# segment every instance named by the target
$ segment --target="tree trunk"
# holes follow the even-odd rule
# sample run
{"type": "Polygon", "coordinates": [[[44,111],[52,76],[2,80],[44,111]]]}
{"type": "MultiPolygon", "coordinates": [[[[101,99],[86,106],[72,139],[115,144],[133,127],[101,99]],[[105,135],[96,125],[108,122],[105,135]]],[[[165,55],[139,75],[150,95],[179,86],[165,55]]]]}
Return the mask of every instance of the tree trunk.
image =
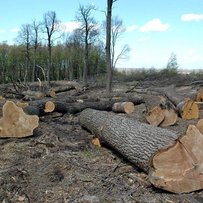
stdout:
{"type": "MultiPolygon", "coordinates": [[[[51,102],[53,102],[55,106],[54,112],[64,113],[68,113],[75,114],[80,112],[87,108],[90,108],[98,110],[112,111],[112,108],[115,102],[123,102],[127,100],[125,98],[121,98],[123,99],[116,100],[112,100],[91,102],[92,101],[81,103],[82,102],[69,103],[58,101],[56,100],[51,102]]],[[[130,98],[132,99],[128,99],[128,101],[133,102],[131,103],[138,104],[143,103],[143,101],[139,98],[130,98]]]]}
{"type": "Polygon", "coordinates": [[[106,23],[107,21],[106,26],[106,56],[107,72],[107,84],[106,89],[107,87],[107,93],[110,93],[112,90],[112,74],[111,57],[111,22],[112,12],[112,8],[113,0],[107,0],[107,12],[106,23]]]}
{"type": "Polygon", "coordinates": [[[203,151],[202,144],[203,146],[203,136],[195,126],[189,126],[186,135],[181,138],[174,133],[167,130],[142,123],[132,119],[111,113],[89,109],[85,109],[80,115],[80,121],[81,125],[89,130],[94,134],[100,137],[105,142],[119,152],[131,162],[149,174],[149,179],[155,186],[172,192],[179,193],[195,191],[203,188],[203,179],[202,175],[203,159],[202,155],[203,151]]]}
{"type": "Polygon", "coordinates": [[[150,161],[151,159],[156,152],[161,149],[165,149],[175,143],[175,141],[178,137],[176,134],[164,129],[141,123],[132,119],[121,116],[120,115],[108,112],[95,110],[91,109],[85,109],[80,115],[80,121],[82,126],[90,130],[93,134],[97,135],[108,144],[112,147],[117,150],[129,160],[137,166],[144,170],[145,172],[149,172],[150,166],[151,168],[150,161]]]}

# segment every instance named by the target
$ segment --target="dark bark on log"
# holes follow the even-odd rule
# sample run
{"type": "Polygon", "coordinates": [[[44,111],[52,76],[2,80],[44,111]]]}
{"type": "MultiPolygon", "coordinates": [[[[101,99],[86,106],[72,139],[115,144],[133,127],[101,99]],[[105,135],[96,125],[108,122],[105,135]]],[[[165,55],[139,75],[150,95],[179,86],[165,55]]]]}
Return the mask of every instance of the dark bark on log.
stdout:
{"type": "MultiPolygon", "coordinates": [[[[86,102],[82,103],[78,102],[74,103],[67,103],[58,101],[56,100],[52,102],[55,104],[55,112],[64,113],[68,113],[75,114],[80,112],[87,108],[91,108],[93,109],[100,110],[111,111],[113,106],[115,102],[125,102],[126,100],[126,98],[122,98],[118,100],[117,99],[113,99],[109,101],[110,100],[95,102],[86,102]]],[[[128,99],[128,101],[133,103],[136,105],[140,104],[144,102],[142,99],[138,98],[130,98],[132,99],[128,99]]]]}
{"type": "Polygon", "coordinates": [[[29,102],[29,105],[23,108],[23,111],[29,115],[33,115],[42,116],[50,112],[46,112],[46,106],[45,108],[46,103],[50,100],[43,99],[45,100],[38,100],[29,102]]]}
{"type": "Polygon", "coordinates": [[[85,109],[80,115],[80,119],[81,125],[89,130],[94,134],[98,136],[108,144],[119,152],[129,160],[137,166],[142,169],[148,173],[151,166],[151,160],[156,153],[160,150],[165,149],[173,145],[178,137],[176,134],[165,129],[155,127],[118,115],[109,112],[99,111],[91,109],[85,109]]]}

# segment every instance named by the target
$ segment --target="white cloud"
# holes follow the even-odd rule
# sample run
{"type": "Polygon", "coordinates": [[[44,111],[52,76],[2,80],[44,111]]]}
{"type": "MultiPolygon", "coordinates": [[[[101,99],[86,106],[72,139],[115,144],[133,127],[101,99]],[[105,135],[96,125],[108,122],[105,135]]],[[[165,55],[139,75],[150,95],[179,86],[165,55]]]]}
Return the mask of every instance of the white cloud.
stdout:
{"type": "Polygon", "coordinates": [[[151,20],[141,27],[140,27],[139,31],[142,32],[162,32],[167,31],[170,27],[170,25],[165,23],[162,23],[160,19],[156,18],[151,20]]]}
{"type": "Polygon", "coordinates": [[[147,36],[143,37],[138,38],[138,40],[136,41],[141,42],[145,42],[150,40],[151,39],[150,36],[147,36]]]}
{"type": "Polygon", "coordinates": [[[79,28],[81,23],[76,21],[71,21],[67,22],[64,22],[60,23],[60,27],[62,31],[63,30],[65,32],[69,32],[70,33],[74,31],[75,29],[79,28]]]}
{"type": "Polygon", "coordinates": [[[5,33],[6,31],[2,29],[0,29],[0,33],[5,33]]]}
{"type": "Polygon", "coordinates": [[[139,27],[136,25],[131,25],[130,27],[129,25],[126,29],[126,32],[131,32],[137,29],[139,27]]]}
{"type": "Polygon", "coordinates": [[[11,32],[19,32],[20,30],[20,29],[16,27],[16,28],[11,29],[11,32]]]}
{"type": "Polygon", "coordinates": [[[203,14],[199,14],[189,13],[188,14],[184,14],[181,16],[181,20],[186,22],[195,21],[199,21],[203,20],[203,14]]]}

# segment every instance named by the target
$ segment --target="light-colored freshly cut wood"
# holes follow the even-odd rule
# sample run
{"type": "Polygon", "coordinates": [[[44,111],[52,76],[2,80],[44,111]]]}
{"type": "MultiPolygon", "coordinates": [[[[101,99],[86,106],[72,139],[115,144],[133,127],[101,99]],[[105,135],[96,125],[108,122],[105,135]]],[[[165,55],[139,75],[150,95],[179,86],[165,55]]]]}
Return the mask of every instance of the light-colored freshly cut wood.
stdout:
{"type": "Polygon", "coordinates": [[[203,119],[200,119],[196,125],[196,126],[200,132],[201,133],[203,134],[203,119]]]}
{"type": "Polygon", "coordinates": [[[162,121],[163,123],[164,117],[165,119],[165,114],[161,107],[159,106],[154,107],[152,110],[151,109],[148,113],[146,119],[149,124],[155,126],[159,126],[162,121]]]}
{"type": "Polygon", "coordinates": [[[196,101],[199,102],[203,102],[203,89],[201,89],[197,92],[196,101]]]}
{"type": "Polygon", "coordinates": [[[173,109],[163,109],[164,115],[164,119],[160,124],[161,127],[165,127],[174,125],[177,121],[178,116],[175,110],[173,109]]]}
{"type": "Polygon", "coordinates": [[[182,118],[187,120],[191,119],[195,119],[199,118],[199,109],[197,104],[192,100],[188,99],[189,100],[186,100],[182,108],[182,118]]]}
{"type": "Polygon", "coordinates": [[[190,125],[187,130],[186,135],[179,139],[174,146],[170,147],[167,149],[159,151],[152,159],[152,166],[151,170],[149,174],[149,181],[157,187],[173,192],[178,193],[182,193],[189,192],[202,189],[203,187],[203,143],[203,135],[199,131],[194,125],[190,125]]]}
{"type": "Polygon", "coordinates": [[[44,112],[48,113],[49,112],[53,112],[55,108],[55,106],[54,102],[50,101],[48,101],[45,103],[44,112]]]}
{"type": "Polygon", "coordinates": [[[131,102],[118,102],[114,103],[114,104],[112,108],[113,112],[120,113],[125,113],[129,114],[133,113],[133,112],[135,108],[134,104],[131,102]]]}
{"type": "Polygon", "coordinates": [[[3,109],[3,116],[0,120],[0,137],[25,137],[29,136],[33,134],[33,130],[38,126],[39,119],[38,116],[34,115],[29,115],[25,114],[22,108],[17,106],[16,105],[15,103],[11,101],[8,101],[4,104],[3,109]]]}

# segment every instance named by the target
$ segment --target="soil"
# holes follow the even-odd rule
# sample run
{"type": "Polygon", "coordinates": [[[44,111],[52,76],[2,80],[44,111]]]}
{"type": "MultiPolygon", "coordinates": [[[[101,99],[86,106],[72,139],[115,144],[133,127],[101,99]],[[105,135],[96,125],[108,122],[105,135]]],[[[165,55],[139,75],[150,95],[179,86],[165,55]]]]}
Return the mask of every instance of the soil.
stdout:
{"type": "MultiPolygon", "coordinates": [[[[40,118],[40,124],[38,128],[34,130],[33,136],[19,139],[12,138],[0,139],[0,202],[5,203],[92,203],[98,202],[107,203],[117,202],[148,203],[174,203],[194,203],[203,202],[203,192],[199,191],[180,195],[167,192],[153,187],[148,180],[147,175],[133,165],[111,148],[104,143],[99,147],[92,144],[92,140],[95,136],[80,126],[78,115],[64,114],[54,112],[40,118]]],[[[179,118],[177,124],[167,128],[180,134],[184,134],[189,123],[196,123],[196,120],[184,121],[179,118]]],[[[146,123],[145,116],[146,111],[144,103],[135,107],[134,113],[129,116],[133,119],[137,119],[146,123]]],[[[106,96],[104,87],[94,87],[94,88],[84,91],[84,95],[92,96],[102,98],[106,96]]],[[[115,84],[113,91],[116,96],[124,92],[132,87],[133,83],[127,84],[115,84]]],[[[76,95],[73,89],[68,92],[58,94],[58,98],[76,95]]],[[[145,88],[153,85],[148,81],[140,85],[145,88]]],[[[135,92],[130,92],[129,94],[144,96],[135,92]]]]}

